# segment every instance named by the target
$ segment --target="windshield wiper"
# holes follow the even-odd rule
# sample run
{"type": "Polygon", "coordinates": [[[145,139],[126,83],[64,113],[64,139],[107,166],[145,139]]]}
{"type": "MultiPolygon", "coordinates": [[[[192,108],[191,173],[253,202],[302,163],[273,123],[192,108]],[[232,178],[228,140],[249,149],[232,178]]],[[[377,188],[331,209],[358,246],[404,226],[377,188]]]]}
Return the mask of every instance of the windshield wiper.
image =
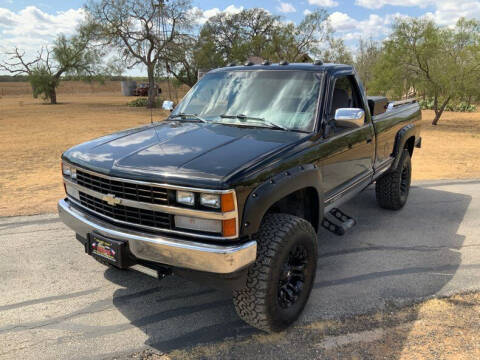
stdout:
{"type": "Polygon", "coordinates": [[[221,114],[222,115],[218,115],[222,118],[228,118],[235,119],[238,117],[235,115],[221,114]]]}
{"type": "Polygon", "coordinates": [[[280,125],[273,123],[268,121],[263,118],[248,116],[244,114],[232,115],[227,114],[223,114],[219,116],[222,118],[229,118],[234,119],[236,118],[241,120],[245,120],[249,119],[252,120],[256,120],[263,123],[263,124],[267,125],[266,127],[274,129],[280,129],[285,131],[289,131],[289,129],[280,125]]]}
{"type": "Polygon", "coordinates": [[[285,131],[289,131],[291,130],[287,128],[277,124],[264,120],[264,124],[268,125],[269,128],[276,129],[280,129],[285,131]]]}
{"type": "Polygon", "coordinates": [[[236,119],[245,120],[247,119],[264,121],[266,120],[263,118],[254,117],[248,116],[244,114],[232,115],[227,114],[223,114],[219,116],[222,118],[229,118],[233,119],[238,118],[236,119]]]}
{"type": "Polygon", "coordinates": [[[207,123],[207,120],[204,119],[196,114],[180,113],[168,117],[167,120],[171,120],[176,118],[180,118],[183,120],[187,119],[188,118],[193,118],[199,120],[204,123],[207,123]]]}

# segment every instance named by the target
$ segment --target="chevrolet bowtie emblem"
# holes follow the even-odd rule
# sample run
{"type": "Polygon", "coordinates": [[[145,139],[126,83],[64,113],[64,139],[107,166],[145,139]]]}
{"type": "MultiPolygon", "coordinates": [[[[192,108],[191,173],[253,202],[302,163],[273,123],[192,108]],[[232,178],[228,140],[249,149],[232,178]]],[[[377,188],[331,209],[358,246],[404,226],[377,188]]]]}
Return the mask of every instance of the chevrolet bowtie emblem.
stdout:
{"type": "Polygon", "coordinates": [[[120,204],[121,204],[121,199],[116,198],[115,195],[111,194],[106,194],[108,195],[104,195],[102,199],[110,205],[113,206],[120,204]]]}

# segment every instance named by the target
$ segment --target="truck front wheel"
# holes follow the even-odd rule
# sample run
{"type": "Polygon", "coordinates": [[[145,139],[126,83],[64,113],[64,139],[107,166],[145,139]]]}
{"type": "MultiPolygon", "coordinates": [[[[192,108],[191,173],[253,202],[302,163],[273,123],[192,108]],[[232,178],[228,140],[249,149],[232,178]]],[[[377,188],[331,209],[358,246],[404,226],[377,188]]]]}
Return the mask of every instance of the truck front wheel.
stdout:
{"type": "Polygon", "coordinates": [[[407,200],[409,192],[411,180],[411,174],[412,170],[411,165],[411,159],[409,151],[405,149],[402,154],[400,161],[396,169],[384,175],[376,181],[376,198],[378,203],[382,208],[394,210],[399,210],[404,206],[407,200]]]}
{"type": "Polygon", "coordinates": [[[317,260],[318,246],[316,233],[310,223],[295,216],[284,214],[267,214],[256,237],[257,243],[257,259],[248,272],[246,286],[239,290],[235,290],[233,301],[238,315],[246,322],[255,327],[268,332],[274,332],[283,330],[296,320],[302,311],[309,297],[315,277],[317,260]]]}

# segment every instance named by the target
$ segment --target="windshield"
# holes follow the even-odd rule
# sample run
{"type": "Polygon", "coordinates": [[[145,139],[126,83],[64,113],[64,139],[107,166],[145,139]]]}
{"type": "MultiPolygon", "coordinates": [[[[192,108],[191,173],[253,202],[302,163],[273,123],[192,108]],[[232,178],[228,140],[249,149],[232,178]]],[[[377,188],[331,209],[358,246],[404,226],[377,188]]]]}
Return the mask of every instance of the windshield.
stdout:
{"type": "Polygon", "coordinates": [[[207,121],[238,124],[239,125],[276,127],[291,130],[312,131],[314,127],[316,109],[322,75],[307,71],[245,71],[223,71],[207,74],[190,91],[171,115],[194,114],[207,121]]]}

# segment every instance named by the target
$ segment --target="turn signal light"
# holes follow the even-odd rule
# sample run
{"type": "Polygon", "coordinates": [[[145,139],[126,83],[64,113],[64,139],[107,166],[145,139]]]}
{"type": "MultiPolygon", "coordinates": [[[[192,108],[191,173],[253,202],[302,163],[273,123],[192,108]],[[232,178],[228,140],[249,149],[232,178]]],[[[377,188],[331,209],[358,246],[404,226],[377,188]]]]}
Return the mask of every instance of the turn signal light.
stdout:
{"type": "Polygon", "coordinates": [[[222,194],[221,199],[221,208],[222,212],[229,212],[235,210],[235,205],[234,200],[233,193],[229,193],[225,194],[222,194]]]}
{"type": "Polygon", "coordinates": [[[222,234],[224,237],[228,237],[235,236],[236,234],[236,218],[231,218],[233,219],[223,220],[222,223],[222,234]]]}

